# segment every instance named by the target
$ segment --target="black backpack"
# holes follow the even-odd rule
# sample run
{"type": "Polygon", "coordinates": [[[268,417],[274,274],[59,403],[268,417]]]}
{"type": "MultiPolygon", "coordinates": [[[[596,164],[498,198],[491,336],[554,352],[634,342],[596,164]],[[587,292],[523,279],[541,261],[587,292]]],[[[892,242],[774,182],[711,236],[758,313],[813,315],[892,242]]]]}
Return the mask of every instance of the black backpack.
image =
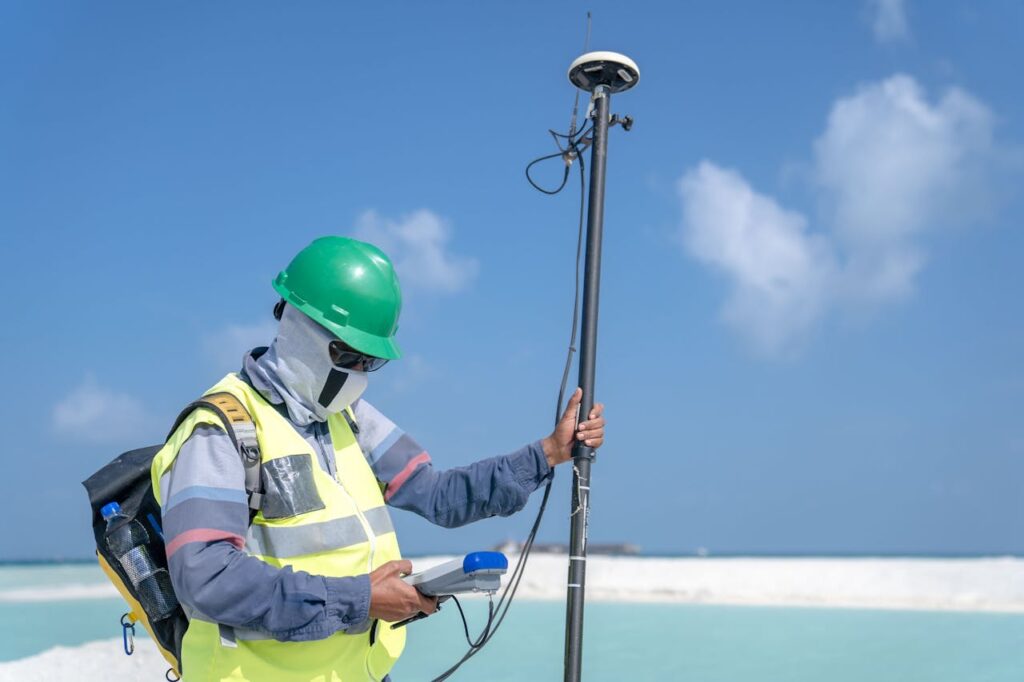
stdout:
{"type": "MultiPolygon", "coordinates": [[[[171,667],[166,676],[168,680],[180,679],[182,671],[180,658],[182,639],[188,626],[188,620],[180,605],[169,615],[159,618],[146,612],[137,592],[119,560],[106,546],[107,522],[99,510],[109,502],[117,502],[125,518],[116,523],[126,524],[135,519],[147,529],[149,538],[147,546],[150,557],[157,568],[167,569],[167,565],[160,507],[153,494],[150,472],[152,461],[164,445],[153,445],[123,453],[83,482],[89,496],[97,557],[101,568],[130,606],[130,610],[121,617],[126,653],[130,655],[134,646],[128,638],[138,620],[142,623],[171,667]]],[[[206,395],[186,407],[178,416],[168,435],[168,439],[194,410],[201,408],[210,410],[217,415],[236,448],[245,468],[246,489],[249,502],[251,523],[262,503],[261,459],[254,421],[242,403],[232,394],[224,392],[206,395]]]]}

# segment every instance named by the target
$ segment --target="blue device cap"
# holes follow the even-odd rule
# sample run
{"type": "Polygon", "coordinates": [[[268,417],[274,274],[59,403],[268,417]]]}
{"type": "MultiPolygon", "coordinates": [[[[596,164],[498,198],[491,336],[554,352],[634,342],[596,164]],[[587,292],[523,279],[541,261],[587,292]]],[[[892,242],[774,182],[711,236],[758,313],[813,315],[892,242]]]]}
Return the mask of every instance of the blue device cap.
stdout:
{"type": "Polygon", "coordinates": [[[463,560],[463,569],[464,573],[468,574],[478,570],[493,569],[500,569],[505,570],[508,566],[508,561],[504,554],[499,552],[487,551],[468,553],[463,560]]]}
{"type": "Polygon", "coordinates": [[[104,519],[107,519],[121,512],[121,508],[118,502],[109,502],[101,508],[101,514],[104,519]]]}

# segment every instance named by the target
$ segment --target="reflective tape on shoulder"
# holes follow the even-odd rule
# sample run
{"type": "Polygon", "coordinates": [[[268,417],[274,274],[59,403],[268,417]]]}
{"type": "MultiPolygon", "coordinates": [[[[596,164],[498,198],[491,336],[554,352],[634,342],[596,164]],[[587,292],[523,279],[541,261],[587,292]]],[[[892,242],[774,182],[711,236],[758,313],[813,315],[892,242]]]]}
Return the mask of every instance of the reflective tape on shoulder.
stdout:
{"type": "Polygon", "coordinates": [[[343,548],[369,541],[364,529],[357,516],[349,516],[329,521],[295,526],[262,525],[254,523],[250,528],[246,543],[246,550],[251,554],[279,558],[285,558],[320,553],[343,548]]]}

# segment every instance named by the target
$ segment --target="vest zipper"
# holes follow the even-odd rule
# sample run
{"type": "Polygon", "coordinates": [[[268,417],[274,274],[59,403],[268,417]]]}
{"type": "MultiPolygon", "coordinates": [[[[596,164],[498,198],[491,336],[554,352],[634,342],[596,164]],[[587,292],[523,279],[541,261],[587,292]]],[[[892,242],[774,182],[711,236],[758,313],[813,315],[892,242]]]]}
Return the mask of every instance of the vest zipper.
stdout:
{"type": "Polygon", "coordinates": [[[367,573],[372,572],[375,555],[376,543],[376,538],[370,525],[352,496],[347,490],[341,481],[339,476],[334,479],[351,503],[356,515],[360,522],[368,539],[370,547],[368,562],[367,573]]]}
{"type": "MultiPolygon", "coordinates": [[[[341,489],[351,502],[357,517],[363,526],[369,542],[370,548],[367,571],[372,573],[376,547],[376,538],[368,521],[357,504],[340,479],[340,469],[339,474],[335,479],[341,489]]],[[[369,635],[369,645],[372,649],[376,639],[376,629],[378,625],[379,619],[374,619],[371,624],[369,635]]],[[[364,662],[368,678],[373,682],[380,682],[381,679],[374,675],[370,668],[370,658],[368,654],[364,662]]]]}
{"type": "MultiPolygon", "coordinates": [[[[333,437],[331,440],[331,453],[334,464],[334,474],[333,479],[339,486],[351,503],[356,515],[360,522],[368,539],[370,547],[367,570],[368,573],[372,572],[374,562],[376,546],[376,538],[371,526],[352,496],[347,490],[343,482],[341,481],[337,450],[333,447],[333,437]]],[[[317,442],[320,447],[326,451],[323,442],[317,433],[317,442]]],[[[325,432],[329,433],[329,428],[326,422],[323,422],[322,427],[325,432]]]]}
{"type": "MultiPolygon", "coordinates": [[[[335,472],[333,479],[351,503],[356,515],[363,527],[370,546],[367,573],[372,572],[374,563],[376,547],[376,538],[371,526],[353,497],[347,490],[341,479],[338,458],[338,452],[333,448],[333,438],[331,448],[335,466],[335,472]]],[[[379,624],[379,619],[374,619],[369,630],[369,645],[372,650],[376,640],[376,631],[379,624]]],[[[378,682],[382,679],[373,674],[370,668],[370,659],[368,654],[364,661],[364,665],[368,678],[373,682],[378,682]]]]}

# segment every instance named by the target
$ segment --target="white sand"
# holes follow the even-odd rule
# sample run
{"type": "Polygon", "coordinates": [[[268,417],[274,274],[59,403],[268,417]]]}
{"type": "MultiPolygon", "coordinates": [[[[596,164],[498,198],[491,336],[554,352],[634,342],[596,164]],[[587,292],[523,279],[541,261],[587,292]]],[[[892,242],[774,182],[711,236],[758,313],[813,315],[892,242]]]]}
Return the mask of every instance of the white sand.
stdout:
{"type": "Polygon", "coordinates": [[[119,638],[92,642],[76,647],[54,647],[38,655],[6,663],[0,663],[0,682],[55,682],[65,680],[74,680],[132,682],[155,682],[165,679],[164,674],[169,667],[150,640],[140,639],[132,657],[125,656],[122,649],[122,642],[119,638]]]}
{"type": "MultiPolygon", "coordinates": [[[[588,558],[586,592],[587,600],[723,604],[1024,612],[1024,560],[1013,558],[960,559],[706,558],[649,558],[596,556],[588,558]]],[[[566,558],[561,555],[537,554],[530,558],[518,595],[530,599],[564,600],[567,575],[566,558]]],[[[414,568],[419,571],[451,557],[426,557],[414,560],[414,568]]],[[[518,557],[510,556],[510,570],[518,557]]]]}
{"type": "MultiPolygon", "coordinates": [[[[1024,559],[1004,558],[978,559],[785,559],[715,558],[671,559],[595,556],[588,559],[587,600],[605,601],[950,610],[1024,612],[1024,559]]],[[[161,680],[167,667],[151,642],[140,638],[134,657],[123,656],[120,638],[73,647],[56,647],[32,657],[0,664],[0,682],[23,682],[74,679],[103,680],[161,680]]],[[[564,600],[567,565],[564,556],[536,555],[531,558],[519,591],[520,598],[564,600]]],[[[412,560],[417,571],[452,557],[425,557],[412,560]]],[[[109,595],[100,590],[83,590],[76,585],[67,587],[70,594],[109,595]]]]}

